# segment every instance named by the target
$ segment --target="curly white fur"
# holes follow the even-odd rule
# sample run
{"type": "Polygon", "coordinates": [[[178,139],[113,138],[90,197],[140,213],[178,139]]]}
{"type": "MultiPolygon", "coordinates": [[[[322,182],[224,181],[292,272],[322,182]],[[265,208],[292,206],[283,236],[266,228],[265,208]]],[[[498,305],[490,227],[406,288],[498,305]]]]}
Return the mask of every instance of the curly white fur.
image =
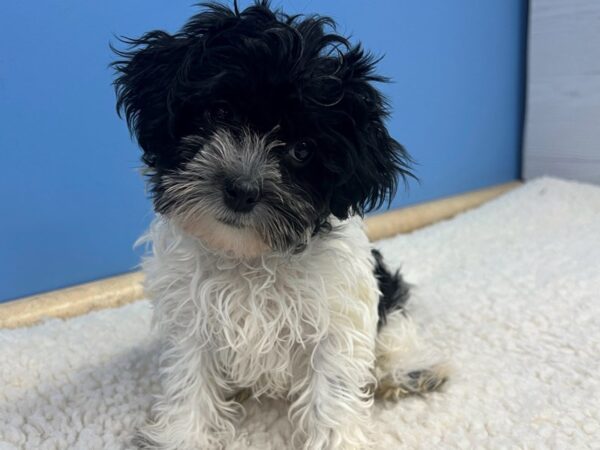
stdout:
{"type": "MultiPolygon", "coordinates": [[[[152,244],[154,254],[144,262],[147,293],[154,299],[155,319],[164,341],[161,363],[162,390],[153,407],[150,421],[140,434],[148,446],[165,449],[221,448],[234,437],[236,420],[243,412],[243,406],[232,399],[239,390],[250,389],[254,396],[287,397],[291,402],[289,416],[295,427],[293,439],[297,446],[311,450],[329,448],[359,449],[369,447],[368,423],[376,377],[394,377],[422,368],[431,361],[418,361],[419,367],[401,365],[416,357],[403,355],[397,347],[405,340],[413,342],[414,328],[407,322],[398,327],[399,334],[388,331],[379,338],[380,350],[376,351],[379,290],[374,276],[370,245],[358,219],[335,224],[331,232],[313,238],[303,252],[296,254],[267,254],[251,259],[242,259],[211,250],[200,240],[188,234],[171,221],[158,217],[144,239],[152,244]],[[377,373],[375,369],[376,353],[386,363],[377,373]],[[398,356],[397,361],[391,361],[385,354],[388,350],[398,356]]],[[[402,315],[391,315],[390,319],[396,324],[402,315]]],[[[405,349],[413,353],[421,350],[412,346],[405,349]]]]}

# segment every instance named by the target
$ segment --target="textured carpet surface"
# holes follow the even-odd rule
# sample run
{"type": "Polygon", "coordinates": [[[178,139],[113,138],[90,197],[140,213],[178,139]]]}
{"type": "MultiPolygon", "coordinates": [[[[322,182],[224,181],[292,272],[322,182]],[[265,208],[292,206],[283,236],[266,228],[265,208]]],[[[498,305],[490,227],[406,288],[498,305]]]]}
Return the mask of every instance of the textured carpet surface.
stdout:
{"type": "MultiPolygon", "coordinates": [[[[411,309],[424,334],[447,355],[455,370],[445,391],[423,398],[410,398],[395,404],[376,403],[372,424],[381,449],[408,448],[438,449],[443,448],[600,448],[600,188],[550,179],[536,180],[480,208],[422,230],[377,243],[391,265],[401,266],[408,280],[415,285],[411,309]]],[[[101,311],[66,321],[51,320],[30,329],[0,331],[0,449],[81,449],[126,448],[131,432],[149,406],[151,394],[156,388],[156,342],[149,333],[151,309],[146,300],[117,309],[101,311]]],[[[285,449],[290,432],[282,402],[246,403],[248,413],[233,448],[285,449]]]]}

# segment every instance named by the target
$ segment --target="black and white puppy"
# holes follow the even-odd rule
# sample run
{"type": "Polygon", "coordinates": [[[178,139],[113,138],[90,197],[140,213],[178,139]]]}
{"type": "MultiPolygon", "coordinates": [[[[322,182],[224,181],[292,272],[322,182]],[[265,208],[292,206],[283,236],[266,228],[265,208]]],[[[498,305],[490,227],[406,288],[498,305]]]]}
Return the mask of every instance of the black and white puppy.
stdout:
{"type": "Polygon", "coordinates": [[[371,249],[359,217],[386,202],[395,191],[398,179],[409,175],[409,155],[386,131],[387,102],[372,83],[385,80],[374,71],[375,59],[336,33],[331,18],[284,15],[262,0],[242,11],[217,4],[206,5],[175,34],[155,30],[128,42],[131,46],[115,64],[118,106],[141,147],[157,215],[145,239],[152,243],[153,255],[145,260],[146,292],[155,304],[155,322],[164,341],[160,372],[162,387],[147,424],[140,432],[140,442],[151,448],[180,450],[222,448],[234,438],[234,422],[242,411],[239,394],[289,398],[295,445],[306,449],[367,448],[372,441],[367,428],[374,395],[390,398],[437,389],[447,377],[442,364],[418,341],[414,327],[402,309],[409,293],[399,274],[388,271],[379,253],[371,249]]]}

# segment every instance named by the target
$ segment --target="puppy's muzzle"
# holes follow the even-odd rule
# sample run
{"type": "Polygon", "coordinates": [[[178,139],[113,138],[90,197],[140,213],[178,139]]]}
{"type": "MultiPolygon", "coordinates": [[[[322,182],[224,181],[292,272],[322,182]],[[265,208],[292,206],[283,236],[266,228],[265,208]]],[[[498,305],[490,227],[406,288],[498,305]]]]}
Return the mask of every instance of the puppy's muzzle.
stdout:
{"type": "Polygon", "coordinates": [[[224,201],[225,205],[232,210],[239,213],[246,213],[251,211],[260,200],[262,193],[260,187],[257,183],[251,181],[226,179],[224,183],[223,191],[224,201]]]}

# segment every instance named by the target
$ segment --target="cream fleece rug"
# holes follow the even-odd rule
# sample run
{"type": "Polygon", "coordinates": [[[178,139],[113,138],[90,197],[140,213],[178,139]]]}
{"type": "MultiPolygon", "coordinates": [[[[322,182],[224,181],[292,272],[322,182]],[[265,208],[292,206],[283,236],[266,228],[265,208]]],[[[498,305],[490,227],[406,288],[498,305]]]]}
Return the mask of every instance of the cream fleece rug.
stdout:
{"type": "MultiPolygon", "coordinates": [[[[377,243],[391,265],[401,265],[408,281],[414,284],[412,314],[427,335],[451,360],[455,371],[445,391],[422,398],[410,398],[395,404],[376,403],[373,421],[379,449],[507,448],[550,449],[600,448],[600,188],[552,179],[539,179],[471,212],[422,230],[377,243]]],[[[128,439],[149,406],[151,394],[155,388],[156,342],[149,334],[150,306],[145,300],[121,308],[93,313],[67,321],[51,320],[33,328],[0,332],[0,449],[128,449],[128,439]]],[[[290,430],[282,403],[271,401],[247,403],[247,414],[234,449],[286,449],[290,430]]]]}

